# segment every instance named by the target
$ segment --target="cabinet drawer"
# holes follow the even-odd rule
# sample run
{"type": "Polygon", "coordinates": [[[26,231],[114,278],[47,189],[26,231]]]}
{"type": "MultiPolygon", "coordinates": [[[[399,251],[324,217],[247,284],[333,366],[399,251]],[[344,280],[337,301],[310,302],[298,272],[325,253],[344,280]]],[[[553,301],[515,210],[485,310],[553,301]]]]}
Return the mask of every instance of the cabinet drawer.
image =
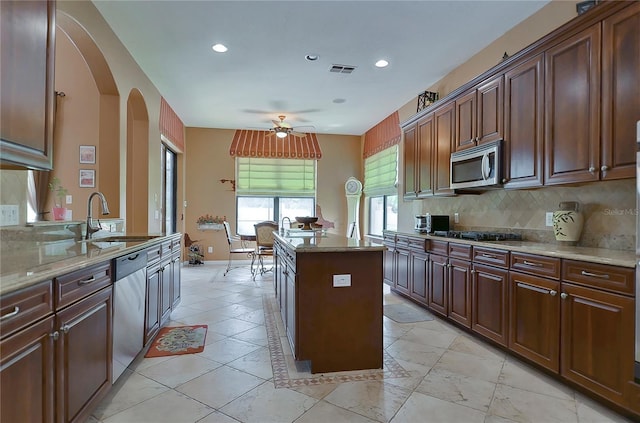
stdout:
{"type": "Polygon", "coordinates": [[[394,244],[395,244],[396,240],[396,235],[391,233],[385,233],[387,232],[383,233],[383,242],[385,245],[394,244]]]}
{"type": "Polygon", "coordinates": [[[426,250],[426,239],[424,238],[409,238],[408,240],[409,246],[408,246],[410,250],[424,253],[426,250]]]}
{"type": "Polygon", "coordinates": [[[440,254],[445,256],[448,255],[448,242],[444,241],[429,239],[427,245],[427,250],[432,253],[440,254]]]}
{"type": "Polygon", "coordinates": [[[161,244],[161,257],[166,257],[171,255],[172,247],[172,241],[166,241],[161,244]]]}
{"type": "Polygon", "coordinates": [[[595,288],[600,288],[630,295],[634,295],[634,269],[572,260],[563,260],[562,271],[562,277],[563,281],[571,282],[582,285],[595,288]]]}
{"type": "Polygon", "coordinates": [[[505,268],[509,268],[509,251],[498,250],[482,247],[477,247],[473,246],[473,262],[478,263],[482,263],[487,264],[498,267],[505,268]]]}
{"type": "Polygon", "coordinates": [[[511,254],[510,267],[512,270],[516,270],[532,274],[556,279],[560,278],[561,263],[560,259],[529,254],[512,252],[511,254]]]}
{"type": "Polygon", "coordinates": [[[0,300],[0,333],[2,338],[4,338],[53,312],[53,288],[52,281],[48,280],[26,288],[21,289],[3,296],[0,300]]]}
{"type": "Polygon", "coordinates": [[[95,292],[111,284],[112,283],[111,272],[111,262],[107,262],[96,266],[80,270],[55,278],[55,309],[58,310],[95,292]]]}
{"type": "Polygon", "coordinates": [[[162,247],[160,244],[153,246],[146,249],[147,256],[147,260],[148,264],[152,264],[154,262],[159,260],[161,256],[161,251],[162,247]]]}
{"type": "Polygon", "coordinates": [[[396,241],[396,248],[403,249],[408,249],[410,244],[410,238],[406,236],[398,235],[397,234],[396,241]]]}
{"type": "Polygon", "coordinates": [[[451,258],[457,258],[465,260],[471,260],[472,254],[472,249],[471,245],[461,244],[450,243],[448,249],[448,256],[451,258]]]}

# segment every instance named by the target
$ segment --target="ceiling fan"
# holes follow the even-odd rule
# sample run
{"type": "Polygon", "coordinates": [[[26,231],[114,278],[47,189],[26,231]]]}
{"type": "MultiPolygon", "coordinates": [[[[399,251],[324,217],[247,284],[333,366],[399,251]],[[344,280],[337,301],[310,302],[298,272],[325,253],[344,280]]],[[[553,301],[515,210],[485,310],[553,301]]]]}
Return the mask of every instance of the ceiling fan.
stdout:
{"type": "Polygon", "coordinates": [[[306,134],[299,132],[294,131],[294,129],[289,123],[285,122],[286,115],[280,115],[277,117],[281,120],[272,120],[275,126],[270,129],[270,133],[266,136],[272,136],[274,135],[279,138],[284,138],[290,135],[297,137],[305,137],[306,134]]]}

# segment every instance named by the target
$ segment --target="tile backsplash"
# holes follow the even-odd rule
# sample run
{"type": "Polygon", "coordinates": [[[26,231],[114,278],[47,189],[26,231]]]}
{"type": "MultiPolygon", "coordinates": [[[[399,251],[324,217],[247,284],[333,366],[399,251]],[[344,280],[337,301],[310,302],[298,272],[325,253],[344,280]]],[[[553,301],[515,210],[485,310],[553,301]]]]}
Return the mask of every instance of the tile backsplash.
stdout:
{"type": "Polygon", "coordinates": [[[620,250],[635,250],[636,215],[637,211],[635,191],[636,187],[636,179],[606,181],[577,186],[548,187],[532,190],[492,190],[479,195],[460,195],[453,197],[440,197],[421,200],[421,213],[450,215],[455,230],[493,230],[520,233],[526,240],[556,243],[552,228],[545,225],[545,213],[557,210],[560,202],[567,201],[578,201],[584,217],[584,226],[577,246],[605,248],[620,250]],[[453,223],[453,217],[455,212],[459,213],[459,224],[453,223]]]}

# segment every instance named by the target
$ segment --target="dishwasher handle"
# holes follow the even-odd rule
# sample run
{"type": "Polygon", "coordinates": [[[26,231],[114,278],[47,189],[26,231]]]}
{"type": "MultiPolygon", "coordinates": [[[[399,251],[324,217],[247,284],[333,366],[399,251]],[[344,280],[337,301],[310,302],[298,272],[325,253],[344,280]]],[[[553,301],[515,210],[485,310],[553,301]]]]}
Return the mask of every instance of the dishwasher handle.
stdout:
{"type": "Polygon", "coordinates": [[[141,251],[140,251],[116,258],[113,261],[114,272],[116,281],[120,280],[133,273],[147,266],[147,255],[141,251]]]}

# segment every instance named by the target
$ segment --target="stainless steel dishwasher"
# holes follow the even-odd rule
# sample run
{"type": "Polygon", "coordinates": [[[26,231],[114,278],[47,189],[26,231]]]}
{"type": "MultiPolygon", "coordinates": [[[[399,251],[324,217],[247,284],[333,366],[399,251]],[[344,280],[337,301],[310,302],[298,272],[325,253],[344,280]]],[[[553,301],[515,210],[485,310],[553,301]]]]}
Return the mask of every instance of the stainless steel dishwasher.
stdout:
{"type": "Polygon", "coordinates": [[[143,250],[114,259],[114,272],[115,276],[113,310],[113,350],[112,373],[112,383],[114,383],[143,348],[144,328],[147,255],[143,250]]]}

